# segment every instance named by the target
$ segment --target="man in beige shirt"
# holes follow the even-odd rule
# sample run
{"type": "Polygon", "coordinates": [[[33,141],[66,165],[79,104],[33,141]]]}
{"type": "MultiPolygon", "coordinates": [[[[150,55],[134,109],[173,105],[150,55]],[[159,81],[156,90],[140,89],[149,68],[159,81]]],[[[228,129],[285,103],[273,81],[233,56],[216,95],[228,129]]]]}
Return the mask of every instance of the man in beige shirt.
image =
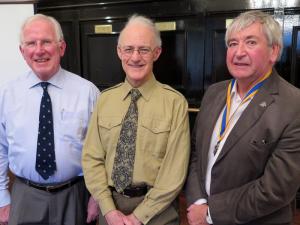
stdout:
{"type": "MultiPolygon", "coordinates": [[[[175,200],[179,193],[185,181],[189,158],[190,144],[189,137],[188,104],[182,95],[172,88],[156,81],[152,71],[153,67],[153,62],[157,60],[161,52],[161,41],[159,33],[152,21],[145,17],[133,15],[129,20],[119,37],[117,51],[126,75],[125,82],[104,91],[100,97],[92,117],[84,147],[82,160],[85,179],[88,189],[99,203],[101,209],[100,224],[118,225],[123,224],[179,224],[179,218],[175,200]],[[112,178],[118,142],[125,115],[131,103],[130,93],[132,89],[138,90],[141,96],[137,101],[138,117],[134,156],[134,163],[131,184],[119,192],[112,178]]],[[[125,157],[119,161],[126,162],[129,160],[125,157]]],[[[128,130],[134,132],[133,128],[128,130]]]]}

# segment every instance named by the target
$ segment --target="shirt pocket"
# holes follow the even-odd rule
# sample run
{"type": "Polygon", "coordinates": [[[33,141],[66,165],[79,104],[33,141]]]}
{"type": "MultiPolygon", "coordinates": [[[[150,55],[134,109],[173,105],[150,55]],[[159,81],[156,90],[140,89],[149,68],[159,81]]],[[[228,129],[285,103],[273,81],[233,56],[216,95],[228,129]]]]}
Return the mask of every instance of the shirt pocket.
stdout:
{"type": "Polygon", "coordinates": [[[105,151],[109,150],[110,149],[115,149],[117,144],[120,133],[122,121],[123,118],[121,116],[119,117],[99,117],[98,121],[98,125],[100,136],[101,142],[103,146],[105,151]]]}
{"type": "Polygon", "coordinates": [[[84,113],[82,112],[72,112],[64,111],[61,119],[60,124],[61,128],[59,129],[60,131],[61,138],[65,141],[71,141],[75,143],[73,144],[79,144],[81,145],[84,140],[87,130],[87,126],[88,122],[86,118],[84,117],[84,113]]]}
{"type": "Polygon", "coordinates": [[[159,158],[163,158],[165,154],[168,142],[171,126],[171,125],[170,121],[166,120],[150,118],[143,118],[141,122],[141,144],[144,150],[149,153],[153,156],[159,158]]]}

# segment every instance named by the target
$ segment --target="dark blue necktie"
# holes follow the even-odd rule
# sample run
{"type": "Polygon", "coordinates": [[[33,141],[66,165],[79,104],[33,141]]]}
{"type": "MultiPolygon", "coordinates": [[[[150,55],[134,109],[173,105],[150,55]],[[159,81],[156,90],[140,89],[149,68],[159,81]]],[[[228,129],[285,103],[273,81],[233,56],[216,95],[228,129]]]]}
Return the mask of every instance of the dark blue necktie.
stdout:
{"type": "Polygon", "coordinates": [[[46,180],[52,175],[53,175],[56,169],[54,143],[53,119],[52,112],[52,106],[50,97],[47,88],[49,84],[48,82],[41,82],[41,86],[43,89],[43,95],[41,101],[40,107],[39,124],[38,137],[37,144],[36,167],[36,171],[46,180]]]}

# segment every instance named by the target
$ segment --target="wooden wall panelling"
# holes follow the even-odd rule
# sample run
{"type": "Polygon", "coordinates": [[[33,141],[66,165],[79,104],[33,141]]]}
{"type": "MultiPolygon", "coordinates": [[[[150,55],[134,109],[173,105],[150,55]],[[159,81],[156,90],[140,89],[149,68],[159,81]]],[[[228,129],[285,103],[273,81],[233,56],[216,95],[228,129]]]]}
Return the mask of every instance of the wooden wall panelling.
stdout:
{"type": "Polygon", "coordinates": [[[80,57],[79,59],[80,54],[78,50],[79,50],[77,46],[79,41],[77,37],[78,35],[76,29],[77,31],[77,23],[73,21],[61,21],[60,23],[63,31],[65,40],[67,45],[66,51],[61,63],[62,67],[77,74],[80,74],[81,69],[80,68],[80,57]]]}
{"type": "Polygon", "coordinates": [[[226,47],[224,37],[225,39],[226,25],[226,19],[230,19],[235,17],[237,13],[233,13],[229,14],[227,13],[221,14],[210,14],[206,16],[206,20],[205,25],[206,29],[205,35],[206,33],[205,40],[205,57],[204,88],[205,90],[213,83],[231,78],[226,66],[226,47]]]}
{"type": "Polygon", "coordinates": [[[119,30],[114,30],[113,33],[101,33],[99,34],[95,33],[95,25],[110,25],[114,28],[113,23],[109,23],[103,19],[98,21],[85,21],[80,23],[81,47],[81,51],[82,73],[84,77],[90,80],[98,86],[102,90],[123,81],[125,76],[124,75],[119,58],[118,58],[116,49],[117,45],[117,41],[119,30]]]}
{"type": "Polygon", "coordinates": [[[300,10],[296,8],[286,9],[284,17],[283,26],[284,31],[283,34],[283,42],[284,46],[281,58],[277,65],[277,69],[280,73],[285,79],[293,84],[298,87],[300,87],[299,71],[299,37],[298,32],[300,24],[300,10]]]}
{"type": "Polygon", "coordinates": [[[300,80],[299,76],[300,72],[300,26],[295,26],[294,25],[292,34],[291,59],[291,84],[292,82],[295,86],[300,87],[300,80]]]}

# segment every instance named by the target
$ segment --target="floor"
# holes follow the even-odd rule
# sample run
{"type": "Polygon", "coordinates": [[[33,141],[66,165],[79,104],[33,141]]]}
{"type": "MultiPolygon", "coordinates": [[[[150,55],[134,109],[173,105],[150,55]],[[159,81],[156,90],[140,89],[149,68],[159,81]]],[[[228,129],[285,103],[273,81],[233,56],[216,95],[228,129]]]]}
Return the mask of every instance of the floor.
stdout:
{"type": "Polygon", "coordinates": [[[299,207],[296,211],[295,216],[293,221],[293,225],[300,225],[300,209],[299,207]]]}

